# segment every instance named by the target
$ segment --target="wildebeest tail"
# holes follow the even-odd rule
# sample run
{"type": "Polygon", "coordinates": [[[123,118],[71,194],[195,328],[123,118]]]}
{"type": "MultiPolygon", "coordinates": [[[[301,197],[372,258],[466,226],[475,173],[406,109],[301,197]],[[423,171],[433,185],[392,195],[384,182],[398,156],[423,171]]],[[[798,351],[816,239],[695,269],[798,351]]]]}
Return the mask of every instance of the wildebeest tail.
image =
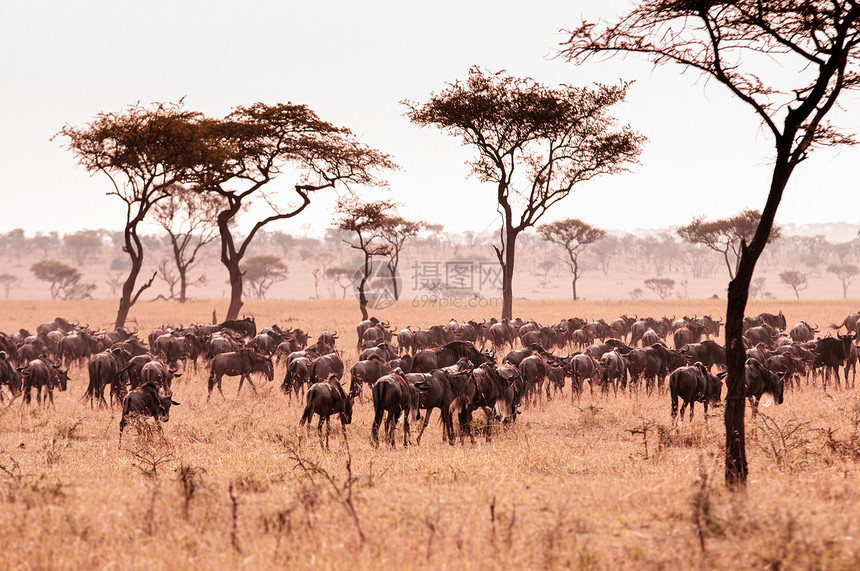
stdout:
{"type": "Polygon", "coordinates": [[[671,415],[674,420],[678,412],[679,389],[677,379],[674,375],[670,375],[669,380],[669,386],[671,398],[671,415]]]}
{"type": "Polygon", "coordinates": [[[314,397],[315,393],[312,391],[308,391],[306,399],[307,403],[302,415],[300,422],[300,426],[304,426],[305,423],[309,423],[312,419],[314,412],[314,397]]]}

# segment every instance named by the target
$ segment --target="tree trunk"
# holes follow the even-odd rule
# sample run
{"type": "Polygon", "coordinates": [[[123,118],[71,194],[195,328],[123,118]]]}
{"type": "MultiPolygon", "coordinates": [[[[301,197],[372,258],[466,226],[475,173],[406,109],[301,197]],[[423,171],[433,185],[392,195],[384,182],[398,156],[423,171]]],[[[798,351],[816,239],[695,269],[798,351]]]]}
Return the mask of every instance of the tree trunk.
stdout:
{"type": "MultiPolygon", "coordinates": [[[[129,255],[131,259],[131,266],[128,276],[123,285],[115,324],[115,329],[119,329],[123,327],[128,316],[131,308],[137,298],[134,294],[135,285],[143,264],[143,253],[142,246],[136,234],[136,222],[132,221],[124,230],[125,244],[124,249],[129,255]]],[[[144,286],[141,290],[142,291],[148,286],[144,286]]]]}
{"type": "Polygon", "coordinates": [[[368,319],[369,315],[367,309],[367,301],[365,289],[366,283],[371,271],[371,256],[365,253],[364,272],[361,280],[358,285],[359,303],[363,321],[368,319]]]}
{"type": "Polygon", "coordinates": [[[576,257],[571,255],[573,275],[572,281],[573,293],[573,300],[576,301],[578,300],[577,291],[576,287],[578,278],[579,277],[578,272],[578,265],[576,257]]]}
{"type": "Polygon", "coordinates": [[[393,294],[395,301],[399,301],[400,296],[400,292],[398,288],[398,285],[396,277],[397,267],[389,263],[388,268],[390,275],[393,290],[393,294]]]}
{"type": "Polygon", "coordinates": [[[512,285],[514,272],[515,254],[515,245],[517,236],[517,232],[509,227],[506,231],[506,235],[504,257],[504,262],[502,265],[503,281],[502,292],[503,302],[501,319],[512,319],[512,302],[513,298],[512,285]]]}
{"type": "Polygon", "coordinates": [[[243,277],[239,265],[239,259],[234,258],[222,259],[222,261],[227,268],[231,287],[231,296],[229,305],[225,320],[233,320],[238,319],[239,313],[243,305],[243,277]]]}
{"type": "Polygon", "coordinates": [[[764,249],[773,226],[775,215],[792,170],[788,162],[787,150],[792,139],[788,137],[788,145],[778,145],[777,159],[766,204],[755,234],[749,246],[742,244],[735,277],[729,282],[725,325],[727,372],[726,382],[727,388],[725,412],[726,444],[725,473],[726,484],[731,488],[744,488],[748,475],[748,466],[745,451],[745,430],[744,421],[746,392],[745,377],[746,354],[742,338],[744,313],[748,299],[750,285],[757,261],[764,249]]]}
{"type": "Polygon", "coordinates": [[[187,267],[181,264],[178,264],[178,268],[180,281],[180,288],[179,299],[180,303],[186,303],[187,277],[187,267]]]}

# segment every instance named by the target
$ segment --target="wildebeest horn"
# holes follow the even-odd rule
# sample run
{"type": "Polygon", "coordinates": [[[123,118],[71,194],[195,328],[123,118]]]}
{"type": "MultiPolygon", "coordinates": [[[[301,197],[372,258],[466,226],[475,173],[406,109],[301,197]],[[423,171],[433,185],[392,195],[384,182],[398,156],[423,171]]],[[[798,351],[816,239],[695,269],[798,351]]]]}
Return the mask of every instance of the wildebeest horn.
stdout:
{"type": "Polygon", "coordinates": [[[181,403],[174,401],[171,397],[170,400],[171,404],[175,406],[179,406],[180,404],[181,403]]]}

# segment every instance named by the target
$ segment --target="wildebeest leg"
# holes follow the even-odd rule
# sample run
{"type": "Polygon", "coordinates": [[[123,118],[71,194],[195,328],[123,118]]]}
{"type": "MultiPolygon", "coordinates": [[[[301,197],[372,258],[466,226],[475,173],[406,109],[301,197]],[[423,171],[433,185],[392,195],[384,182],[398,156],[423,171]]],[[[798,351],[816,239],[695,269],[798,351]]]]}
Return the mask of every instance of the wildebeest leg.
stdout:
{"type": "Polygon", "coordinates": [[[374,419],[372,425],[371,435],[372,439],[372,443],[376,446],[378,446],[379,442],[378,434],[380,425],[381,425],[384,411],[380,406],[375,412],[374,419]]]}
{"type": "Polygon", "coordinates": [[[408,415],[408,410],[404,414],[404,441],[403,445],[405,449],[408,446],[410,433],[408,415]]]}
{"type": "Polygon", "coordinates": [[[258,394],[257,391],[256,387],[250,376],[251,375],[246,376],[246,377],[250,386],[251,386],[254,391],[255,394],[258,394]]]}
{"type": "Polygon", "coordinates": [[[325,418],[326,426],[326,436],[325,447],[327,451],[329,449],[330,431],[330,417],[328,414],[325,418]]]}
{"type": "Polygon", "coordinates": [[[694,413],[695,399],[692,399],[690,403],[690,407],[689,420],[691,424],[693,421],[694,413]]]}
{"type": "MultiPolygon", "coordinates": [[[[424,431],[427,427],[433,408],[428,408],[424,420],[418,434],[416,441],[416,445],[420,445],[420,441],[424,431]]],[[[446,428],[444,425],[444,413],[443,416],[443,441],[446,437],[445,432],[446,428]]]]}

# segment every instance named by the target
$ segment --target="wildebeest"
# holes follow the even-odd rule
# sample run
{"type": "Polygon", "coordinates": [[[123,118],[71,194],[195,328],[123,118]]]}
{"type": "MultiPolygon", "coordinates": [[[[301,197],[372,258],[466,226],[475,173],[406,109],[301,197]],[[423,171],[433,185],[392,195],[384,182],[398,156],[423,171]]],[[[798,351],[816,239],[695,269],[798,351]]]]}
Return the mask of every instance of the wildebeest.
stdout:
{"type": "Polygon", "coordinates": [[[64,371],[57,365],[52,365],[41,359],[37,359],[18,369],[22,380],[23,402],[30,404],[31,400],[31,389],[35,386],[37,394],[37,403],[42,404],[42,389],[45,389],[46,400],[53,404],[53,389],[57,388],[62,391],[66,391],[68,380],[68,370],[64,371]]]}
{"type": "Polygon", "coordinates": [[[508,422],[515,421],[523,390],[520,373],[516,366],[506,363],[498,367],[492,361],[481,365],[473,370],[468,382],[462,384],[455,392],[455,397],[451,404],[452,414],[458,414],[460,429],[460,440],[462,444],[465,434],[469,435],[470,441],[474,443],[472,428],[473,412],[479,408],[483,410],[486,416],[486,440],[491,440],[492,426],[495,421],[508,422]]]}
{"type": "Polygon", "coordinates": [[[766,313],[762,313],[756,316],[748,316],[743,318],[743,330],[744,332],[750,328],[766,324],[779,331],[785,331],[787,325],[785,318],[781,310],[778,315],[766,313]]]}
{"type": "Polygon", "coordinates": [[[380,378],[374,383],[372,390],[374,413],[371,435],[374,444],[378,445],[379,441],[378,432],[383,419],[383,415],[387,413],[385,421],[385,429],[386,439],[393,447],[395,444],[395,432],[396,424],[402,413],[404,426],[404,447],[408,446],[409,426],[409,420],[420,420],[419,404],[420,396],[418,390],[406,381],[405,377],[401,370],[396,369],[390,373],[380,378]]]}
{"type": "Polygon", "coordinates": [[[860,336],[860,327],[857,326],[860,325],[860,312],[856,313],[850,314],[844,319],[842,323],[838,324],[831,324],[831,328],[838,331],[842,326],[846,327],[847,333],[855,333],[860,336]]]}
{"type": "Polygon", "coordinates": [[[353,396],[346,393],[341,385],[337,376],[333,374],[324,382],[313,383],[307,391],[305,408],[300,421],[300,426],[310,423],[315,413],[319,416],[318,433],[322,447],[322,426],[325,421],[326,427],[325,449],[329,447],[330,423],[330,416],[338,413],[344,438],[347,439],[346,425],[351,423],[353,407],[353,396]]]}
{"type": "Polygon", "coordinates": [[[426,410],[422,425],[416,440],[418,445],[428,424],[434,408],[440,408],[443,431],[443,438],[450,444],[454,445],[454,433],[452,415],[450,408],[455,395],[459,392],[462,385],[469,381],[473,365],[467,358],[461,358],[456,364],[427,373],[413,373],[405,375],[406,381],[414,386],[419,392],[419,408],[426,410]]]}
{"type": "Polygon", "coordinates": [[[524,392],[523,397],[527,403],[529,398],[532,398],[535,404],[542,398],[542,392],[545,388],[547,401],[550,401],[550,389],[548,379],[549,366],[543,358],[538,354],[532,354],[522,359],[519,363],[517,367],[523,382],[524,392]]]}
{"type": "Polygon", "coordinates": [[[703,364],[698,362],[693,365],[675,369],[669,376],[668,382],[671,399],[671,414],[673,422],[679,421],[683,422],[684,410],[688,403],[690,407],[689,422],[693,420],[695,402],[702,402],[704,406],[704,414],[707,421],[708,405],[718,406],[721,397],[722,381],[719,377],[712,375],[703,364]],[[680,419],[678,419],[678,404],[679,396],[683,401],[680,410],[680,419]]]}
{"type": "Polygon", "coordinates": [[[689,364],[700,362],[710,371],[715,364],[724,369],[726,368],[726,352],[724,347],[711,340],[705,340],[699,343],[688,344],[680,348],[679,352],[684,355],[689,364]]]}
{"type": "Polygon", "coordinates": [[[250,349],[240,349],[239,351],[224,353],[216,356],[212,361],[210,375],[208,379],[208,389],[207,402],[211,396],[212,391],[216,383],[219,391],[223,397],[221,383],[223,375],[232,376],[240,376],[237,397],[241,389],[243,382],[246,378],[256,394],[256,388],[249,375],[255,372],[263,373],[269,381],[273,381],[273,367],[271,358],[260,354],[250,349]]]}
{"type": "Polygon", "coordinates": [[[92,408],[93,404],[93,399],[97,399],[100,407],[107,405],[104,396],[105,385],[110,384],[111,388],[110,396],[112,405],[115,398],[117,403],[121,402],[125,388],[121,371],[127,364],[130,358],[129,352],[123,348],[115,347],[92,356],[88,362],[89,385],[83,398],[89,398],[92,408]]]}
{"type": "Polygon", "coordinates": [[[435,369],[449,366],[454,364],[461,358],[466,358],[476,365],[489,361],[491,356],[480,351],[469,342],[457,341],[452,341],[438,348],[419,350],[414,356],[412,362],[412,372],[429,372],[435,369]]]}
{"type": "Polygon", "coordinates": [[[320,356],[312,360],[309,370],[311,381],[316,382],[320,382],[328,379],[333,373],[339,378],[343,378],[344,369],[344,365],[339,355],[335,352],[320,356]]]}
{"type": "Polygon", "coordinates": [[[823,386],[825,390],[830,372],[834,373],[836,377],[836,387],[840,387],[839,367],[842,366],[850,354],[851,348],[851,343],[854,338],[853,334],[845,335],[837,334],[836,338],[827,336],[821,339],[816,342],[813,350],[815,357],[813,365],[813,369],[824,368],[823,382],[823,386]]]}
{"type": "Polygon", "coordinates": [[[182,376],[174,365],[169,365],[157,360],[153,360],[144,364],[141,370],[140,375],[141,384],[153,384],[164,392],[169,397],[172,393],[172,378],[182,376]]]}
{"type": "Polygon", "coordinates": [[[747,359],[745,366],[745,379],[746,395],[752,407],[752,415],[754,419],[757,415],[758,405],[763,395],[768,394],[774,398],[777,404],[783,404],[783,398],[784,384],[783,377],[769,370],[762,364],[758,361],[754,359],[747,359]]]}
{"type": "Polygon", "coordinates": [[[6,352],[0,350],[0,402],[4,400],[2,389],[2,385],[6,385],[14,398],[19,394],[21,387],[21,378],[20,374],[12,365],[6,352]]]}
{"type": "Polygon", "coordinates": [[[37,335],[42,333],[46,334],[52,331],[61,331],[64,335],[70,332],[75,328],[77,324],[71,323],[65,319],[57,316],[53,321],[44,323],[38,325],[36,331],[37,335]]]}
{"type": "Polygon", "coordinates": [[[610,384],[612,387],[616,396],[619,387],[623,390],[627,387],[627,368],[625,359],[616,348],[612,351],[608,352],[601,356],[599,362],[602,368],[603,372],[601,380],[602,391],[607,394],[610,384]]]}
{"type": "Polygon", "coordinates": [[[284,379],[282,383],[281,388],[284,393],[292,398],[291,391],[293,391],[298,399],[300,392],[305,393],[306,385],[310,383],[310,359],[306,357],[298,357],[290,361],[287,366],[284,379]]]}
{"type": "Polygon", "coordinates": [[[60,360],[68,367],[72,361],[78,361],[80,364],[86,358],[98,352],[99,346],[98,340],[88,330],[81,330],[76,333],[67,335],[59,340],[58,344],[57,353],[60,360]]]}
{"type": "Polygon", "coordinates": [[[179,406],[180,403],[176,402],[170,397],[163,394],[152,384],[147,384],[132,390],[124,397],[122,405],[122,417],[120,423],[120,433],[119,440],[121,445],[122,434],[127,422],[128,417],[133,415],[140,416],[151,416],[155,418],[156,423],[169,421],[169,410],[171,405],[179,406]]]}
{"type": "Polygon", "coordinates": [[[578,400],[581,396],[583,388],[583,382],[588,379],[592,394],[594,386],[598,381],[602,375],[602,368],[597,360],[587,353],[582,353],[571,356],[569,361],[571,373],[571,400],[578,400]]]}
{"type": "Polygon", "coordinates": [[[368,359],[360,361],[354,364],[350,370],[350,387],[349,391],[351,395],[356,396],[360,395],[364,385],[372,386],[377,379],[390,372],[393,368],[378,355],[371,355],[368,359]]]}
{"type": "Polygon", "coordinates": [[[752,327],[744,331],[743,335],[752,345],[756,345],[760,343],[770,348],[774,348],[776,340],[779,336],[779,331],[775,328],[767,323],[763,323],[762,325],[752,327]]]}
{"type": "Polygon", "coordinates": [[[793,326],[788,334],[795,343],[802,343],[812,341],[818,331],[817,325],[813,327],[809,325],[803,320],[793,326]]]}

